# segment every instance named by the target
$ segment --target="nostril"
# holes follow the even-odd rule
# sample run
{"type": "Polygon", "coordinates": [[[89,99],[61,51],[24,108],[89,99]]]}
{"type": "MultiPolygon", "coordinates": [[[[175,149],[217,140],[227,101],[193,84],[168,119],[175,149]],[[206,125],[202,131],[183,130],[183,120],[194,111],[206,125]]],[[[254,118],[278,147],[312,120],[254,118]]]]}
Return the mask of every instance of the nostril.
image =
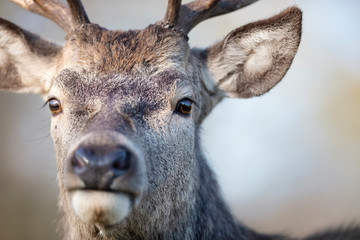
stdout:
{"type": "Polygon", "coordinates": [[[89,162],[89,161],[82,150],[80,149],[79,149],[75,151],[74,157],[73,157],[71,162],[73,169],[77,172],[79,172],[86,168],[89,162]]]}
{"type": "Polygon", "coordinates": [[[121,149],[116,151],[114,157],[114,161],[112,165],[112,168],[115,170],[119,170],[124,171],[129,169],[131,165],[131,161],[130,154],[128,151],[124,149],[121,149]]]}
{"type": "Polygon", "coordinates": [[[125,181],[131,179],[137,168],[137,157],[136,153],[126,146],[120,145],[115,146],[110,144],[108,145],[94,145],[80,146],[74,151],[69,159],[67,170],[69,174],[68,182],[73,181],[72,179],[76,179],[76,181],[74,180],[74,188],[79,187],[87,189],[91,189],[110,190],[115,182],[125,181]],[[81,185],[75,187],[75,185],[81,183],[81,185]]]}

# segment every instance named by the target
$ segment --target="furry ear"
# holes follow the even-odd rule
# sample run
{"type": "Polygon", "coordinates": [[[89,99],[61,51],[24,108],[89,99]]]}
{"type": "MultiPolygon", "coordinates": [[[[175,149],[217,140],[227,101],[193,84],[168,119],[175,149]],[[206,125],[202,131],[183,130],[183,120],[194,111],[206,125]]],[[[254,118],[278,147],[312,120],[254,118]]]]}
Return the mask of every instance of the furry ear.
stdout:
{"type": "Polygon", "coordinates": [[[61,50],[62,48],[53,43],[47,41],[27,31],[20,28],[12,23],[0,18],[0,90],[3,90],[15,92],[29,92],[43,94],[47,92],[51,84],[51,80],[56,70],[60,60],[61,50]]]}
{"type": "Polygon", "coordinates": [[[205,58],[207,67],[211,74],[214,81],[218,88],[225,92],[227,96],[234,97],[247,98],[264,94],[277,84],[283,77],[290,66],[299,46],[301,35],[301,25],[302,13],[300,9],[292,7],[269,19],[248,24],[233,31],[222,41],[205,50],[202,54],[205,58]]]}

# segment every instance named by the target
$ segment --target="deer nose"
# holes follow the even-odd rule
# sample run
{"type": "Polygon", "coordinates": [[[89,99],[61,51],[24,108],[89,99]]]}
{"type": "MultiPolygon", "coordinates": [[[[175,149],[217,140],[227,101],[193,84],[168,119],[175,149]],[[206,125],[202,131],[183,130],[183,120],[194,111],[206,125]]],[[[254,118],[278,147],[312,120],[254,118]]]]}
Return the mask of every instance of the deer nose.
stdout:
{"type": "Polygon", "coordinates": [[[102,146],[89,146],[85,147],[78,147],[75,151],[71,159],[70,166],[70,170],[80,178],[85,185],[85,188],[98,189],[104,189],[102,190],[110,189],[114,179],[124,176],[130,171],[136,159],[132,152],[124,146],[113,147],[109,148],[102,146]]]}

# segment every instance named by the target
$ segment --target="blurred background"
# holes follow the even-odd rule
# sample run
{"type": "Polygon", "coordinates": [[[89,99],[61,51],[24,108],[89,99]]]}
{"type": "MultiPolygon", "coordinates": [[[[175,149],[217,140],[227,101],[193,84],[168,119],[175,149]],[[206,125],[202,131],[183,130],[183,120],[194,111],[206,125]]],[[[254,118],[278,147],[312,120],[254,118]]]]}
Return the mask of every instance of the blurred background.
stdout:
{"type": "MultiPolygon", "coordinates": [[[[194,47],[205,47],[222,38],[233,29],[249,22],[269,17],[292,5],[298,5],[304,12],[302,41],[292,66],[280,84],[266,95],[248,100],[228,99],[218,105],[203,125],[203,144],[210,162],[215,170],[226,199],[238,219],[251,227],[264,232],[282,232],[297,236],[303,236],[311,232],[333,226],[345,225],[360,222],[360,21],[360,0],[339,1],[331,0],[263,0],[239,11],[209,20],[201,24],[190,33],[190,44],[194,47]]],[[[0,92],[0,240],[43,240],[56,239],[57,197],[56,168],[52,143],[49,133],[50,114],[39,97],[32,95],[19,95],[0,92]]],[[[110,29],[140,29],[162,18],[165,12],[167,0],[109,0],[105,1],[83,0],[86,9],[91,20],[110,29]]],[[[28,30],[62,43],[64,35],[59,27],[40,16],[27,12],[7,1],[0,0],[0,16],[9,20],[28,30]]]]}

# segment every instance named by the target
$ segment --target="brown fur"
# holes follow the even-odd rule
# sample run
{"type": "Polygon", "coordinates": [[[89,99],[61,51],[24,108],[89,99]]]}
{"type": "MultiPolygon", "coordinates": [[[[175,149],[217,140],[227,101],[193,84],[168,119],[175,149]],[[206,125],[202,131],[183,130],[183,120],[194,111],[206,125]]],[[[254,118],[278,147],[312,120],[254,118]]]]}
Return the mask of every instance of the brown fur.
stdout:
{"type": "Polygon", "coordinates": [[[233,218],[219,193],[217,183],[201,151],[199,136],[200,124],[218,102],[227,96],[236,97],[249,97],[264,94],[279,82],[289,67],[299,45],[301,30],[301,11],[296,8],[291,8],[272,18],[247,25],[233,31],[222,41],[205,50],[190,49],[186,37],[179,31],[161,23],[153,24],[142,30],[111,31],[89,22],[84,12],[75,13],[76,27],[67,33],[65,45],[61,48],[37,37],[4,20],[0,21],[0,75],[0,89],[41,93],[47,98],[57,98],[61,103],[62,110],[52,117],[51,132],[55,144],[60,194],[59,207],[63,214],[62,225],[65,239],[267,239],[286,239],[278,236],[265,236],[238,224],[233,218]],[[100,224],[106,221],[105,213],[99,207],[95,207],[93,220],[98,224],[89,223],[76,214],[72,202],[72,188],[83,188],[82,180],[70,170],[71,159],[78,146],[95,145],[107,148],[118,145],[128,147],[137,157],[136,167],[126,180],[117,179],[113,192],[125,193],[131,201],[129,213],[120,221],[111,226],[100,224]],[[192,113],[187,116],[176,111],[177,104],[184,98],[194,101],[192,113]],[[46,71],[46,75],[38,75],[39,70],[46,71]],[[15,46],[21,47],[23,51],[19,52],[15,46]],[[30,62],[35,66],[27,67],[30,62]]]}

